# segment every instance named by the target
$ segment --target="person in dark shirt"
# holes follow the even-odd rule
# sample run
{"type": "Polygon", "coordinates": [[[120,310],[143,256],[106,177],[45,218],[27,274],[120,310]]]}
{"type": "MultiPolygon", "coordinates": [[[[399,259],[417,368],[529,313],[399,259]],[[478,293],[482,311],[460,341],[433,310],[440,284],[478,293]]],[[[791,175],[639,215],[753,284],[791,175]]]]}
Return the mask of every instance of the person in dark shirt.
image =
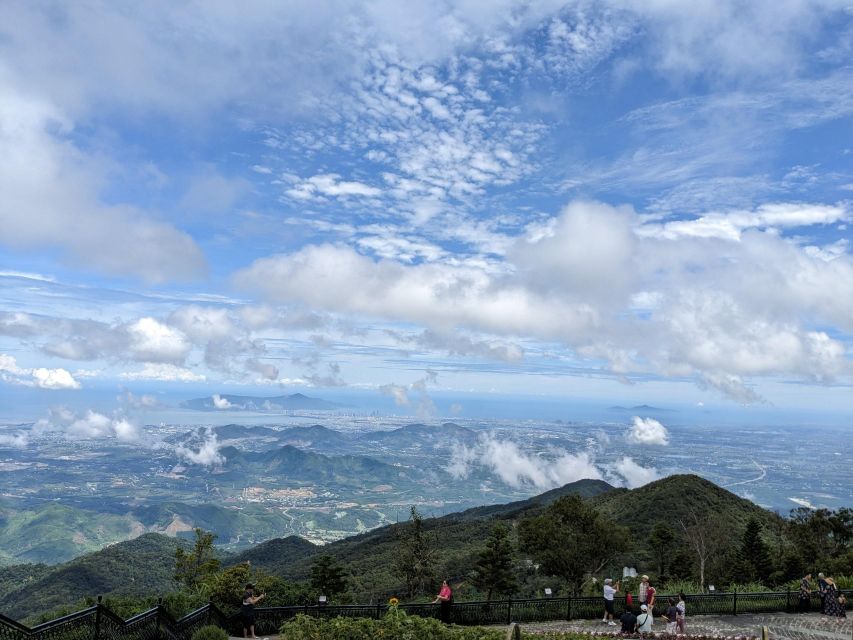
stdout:
{"type": "Polygon", "coordinates": [[[626,634],[634,634],[637,621],[637,618],[630,608],[626,608],[620,618],[621,626],[621,633],[626,634]]]}
{"type": "Polygon", "coordinates": [[[254,596],[254,584],[248,583],[245,588],[242,601],[241,612],[243,623],[244,638],[256,638],[254,624],[254,605],[265,597],[265,593],[258,596],[254,596]]]}

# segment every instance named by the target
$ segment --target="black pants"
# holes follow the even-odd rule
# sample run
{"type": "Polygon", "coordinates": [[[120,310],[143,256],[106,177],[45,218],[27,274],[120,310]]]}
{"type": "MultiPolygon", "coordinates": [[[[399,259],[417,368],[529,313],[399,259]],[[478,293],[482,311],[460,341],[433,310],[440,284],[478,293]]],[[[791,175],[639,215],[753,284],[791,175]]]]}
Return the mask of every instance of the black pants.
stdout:
{"type": "Polygon", "coordinates": [[[804,613],[810,611],[810,601],[808,597],[800,597],[798,601],[798,606],[797,608],[798,612],[804,613]]]}
{"type": "Polygon", "coordinates": [[[447,601],[440,602],[439,614],[439,618],[441,622],[446,623],[450,623],[451,611],[451,602],[447,601]]]}

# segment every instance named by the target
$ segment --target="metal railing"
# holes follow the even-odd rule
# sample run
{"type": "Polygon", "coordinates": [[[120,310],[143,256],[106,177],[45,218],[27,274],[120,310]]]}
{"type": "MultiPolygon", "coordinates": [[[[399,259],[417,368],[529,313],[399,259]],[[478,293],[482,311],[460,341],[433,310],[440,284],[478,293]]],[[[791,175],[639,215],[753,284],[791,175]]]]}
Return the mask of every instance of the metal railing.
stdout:
{"type": "MultiPolygon", "coordinates": [[[[32,628],[0,614],[0,640],[189,640],[196,631],[205,625],[216,625],[233,635],[242,636],[241,614],[227,615],[211,602],[177,620],[171,617],[161,603],[151,609],[124,620],[106,607],[99,596],[96,605],[36,626],[32,628]]],[[[576,619],[595,619],[603,615],[603,598],[585,596],[481,601],[462,601],[453,603],[450,608],[450,622],[461,625],[508,625],[513,622],[524,623],[576,619]]],[[[749,613],[793,612],[798,609],[800,594],[796,591],[789,590],[784,592],[691,594],[685,596],[688,615],[735,615],[749,613]]],[[[275,635],[283,623],[301,614],[317,617],[381,618],[388,612],[388,605],[380,603],[368,605],[303,605],[255,608],[256,635],[275,635]]],[[[421,603],[405,603],[397,606],[407,614],[425,617],[439,617],[439,605],[421,603]]],[[[656,598],[654,612],[660,616],[666,607],[669,595],[663,594],[656,598]]],[[[819,612],[821,603],[818,593],[812,593],[810,609],[819,612]]],[[[853,590],[841,590],[848,598],[853,597],[853,590]]],[[[625,606],[624,598],[619,602],[625,606]]]]}

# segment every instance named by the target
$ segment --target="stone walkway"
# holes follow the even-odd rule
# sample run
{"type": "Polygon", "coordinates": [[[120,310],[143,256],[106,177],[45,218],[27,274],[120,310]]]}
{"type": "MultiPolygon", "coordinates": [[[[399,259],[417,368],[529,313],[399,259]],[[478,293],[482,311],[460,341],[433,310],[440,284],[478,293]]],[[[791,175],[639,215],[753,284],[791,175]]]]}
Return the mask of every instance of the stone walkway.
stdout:
{"type": "MultiPolygon", "coordinates": [[[[840,620],[827,618],[817,614],[796,614],[777,613],[773,614],[743,614],[736,616],[698,616],[688,617],[686,631],[691,635],[744,636],[760,636],[762,626],[768,626],[770,637],[780,640],[853,640],[853,623],[850,618],[840,620]]],[[[620,627],[605,626],[599,621],[574,620],[568,621],[521,624],[523,633],[539,633],[551,631],[569,631],[584,632],[616,630],[620,627]]],[[[665,622],[655,620],[654,633],[663,633],[665,629],[665,622]]]]}

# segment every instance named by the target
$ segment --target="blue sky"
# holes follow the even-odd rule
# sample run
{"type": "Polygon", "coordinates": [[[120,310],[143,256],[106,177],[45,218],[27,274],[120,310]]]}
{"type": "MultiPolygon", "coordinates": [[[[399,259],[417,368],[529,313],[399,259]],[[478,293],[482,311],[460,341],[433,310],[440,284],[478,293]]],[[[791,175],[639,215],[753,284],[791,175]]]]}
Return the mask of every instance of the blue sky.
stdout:
{"type": "Polygon", "coordinates": [[[853,176],[853,9],[843,2],[503,2],[483,2],[97,3],[5,2],[0,7],[0,298],[0,398],[29,389],[42,395],[45,411],[73,393],[141,386],[172,392],[243,388],[272,394],[308,389],[318,395],[346,389],[402,401],[421,391],[592,399],[837,411],[853,410],[853,258],[850,247],[853,176]]]}

